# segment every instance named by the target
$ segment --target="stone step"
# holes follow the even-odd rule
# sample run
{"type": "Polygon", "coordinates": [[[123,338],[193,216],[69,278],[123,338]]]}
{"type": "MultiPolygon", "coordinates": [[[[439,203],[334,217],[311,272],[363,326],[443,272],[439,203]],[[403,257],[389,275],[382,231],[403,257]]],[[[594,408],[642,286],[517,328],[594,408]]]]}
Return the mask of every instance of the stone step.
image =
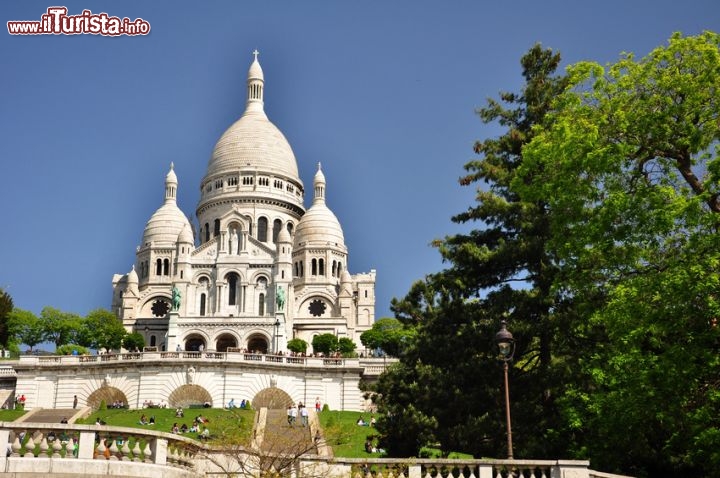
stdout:
{"type": "Polygon", "coordinates": [[[286,454],[292,456],[299,456],[303,454],[317,454],[317,449],[313,442],[310,431],[310,427],[303,427],[299,415],[296,422],[292,426],[288,423],[286,410],[282,409],[268,409],[265,431],[262,446],[262,450],[266,452],[286,454]]]}
{"type": "Polygon", "coordinates": [[[34,423],[60,423],[64,419],[69,420],[79,411],[71,408],[69,409],[36,409],[23,416],[23,422],[34,423]]]}

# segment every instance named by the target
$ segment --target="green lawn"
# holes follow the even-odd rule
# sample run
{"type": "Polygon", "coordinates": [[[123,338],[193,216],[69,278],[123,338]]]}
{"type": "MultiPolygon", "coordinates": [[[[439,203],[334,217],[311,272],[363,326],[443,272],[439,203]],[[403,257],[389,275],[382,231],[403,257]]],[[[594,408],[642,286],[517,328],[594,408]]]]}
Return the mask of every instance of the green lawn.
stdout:
{"type": "Polygon", "coordinates": [[[359,417],[362,416],[364,420],[369,421],[371,414],[345,411],[326,411],[320,412],[319,417],[321,425],[325,433],[325,437],[328,443],[332,447],[335,457],[356,458],[382,457],[382,454],[376,453],[370,454],[365,451],[365,443],[368,438],[376,445],[377,443],[377,430],[369,426],[361,426],[356,424],[359,417]]]}
{"type": "Polygon", "coordinates": [[[0,409],[0,421],[9,421],[7,422],[13,421],[26,413],[25,410],[8,410],[0,409]]]}
{"type": "MultiPolygon", "coordinates": [[[[238,409],[229,410],[214,408],[192,409],[184,409],[184,418],[175,417],[176,410],[172,408],[158,409],[111,409],[96,411],[87,418],[77,421],[78,424],[95,424],[98,417],[109,426],[119,426],[166,432],[170,433],[175,422],[179,427],[185,424],[190,428],[195,417],[200,415],[208,420],[207,426],[215,439],[246,441],[251,435],[254,419],[254,411],[238,409]],[[143,414],[149,419],[152,415],[155,419],[155,425],[140,425],[140,418],[143,414]]],[[[197,439],[197,434],[188,433],[187,438],[197,439]]]]}

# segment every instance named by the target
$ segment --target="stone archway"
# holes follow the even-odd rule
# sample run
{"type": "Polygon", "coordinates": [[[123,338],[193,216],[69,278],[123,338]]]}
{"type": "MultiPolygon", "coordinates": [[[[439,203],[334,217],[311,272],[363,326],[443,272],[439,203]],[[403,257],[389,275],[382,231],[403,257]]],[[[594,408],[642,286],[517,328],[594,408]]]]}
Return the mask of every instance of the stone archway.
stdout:
{"type": "Polygon", "coordinates": [[[255,410],[259,409],[263,407],[270,409],[284,409],[294,404],[294,402],[287,392],[277,387],[272,387],[261,390],[252,400],[252,405],[255,410]]]}
{"type": "Polygon", "coordinates": [[[111,407],[113,403],[123,402],[122,403],[124,407],[128,407],[128,401],[126,395],[118,388],[107,386],[103,386],[90,394],[86,401],[88,406],[95,410],[99,409],[102,401],[104,401],[107,407],[111,407]]]}
{"type": "Polygon", "coordinates": [[[219,352],[226,352],[229,347],[235,348],[238,347],[238,343],[236,339],[233,335],[229,334],[222,334],[217,338],[216,345],[216,350],[219,352]]]}
{"type": "Polygon", "coordinates": [[[248,337],[247,348],[250,353],[260,353],[264,354],[268,353],[269,346],[267,338],[261,334],[254,334],[248,337]]]}
{"type": "Polygon", "coordinates": [[[204,388],[198,385],[190,384],[180,386],[171,393],[168,399],[168,406],[174,408],[187,408],[191,406],[212,406],[212,398],[209,392],[204,388]]]}
{"type": "Polygon", "coordinates": [[[189,351],[199,351],[201,346],[205,349],[207,349],[207,345],[204,338],[198,334],[191,334],[185,338],[184,343],[184,350],[189,351]]]}

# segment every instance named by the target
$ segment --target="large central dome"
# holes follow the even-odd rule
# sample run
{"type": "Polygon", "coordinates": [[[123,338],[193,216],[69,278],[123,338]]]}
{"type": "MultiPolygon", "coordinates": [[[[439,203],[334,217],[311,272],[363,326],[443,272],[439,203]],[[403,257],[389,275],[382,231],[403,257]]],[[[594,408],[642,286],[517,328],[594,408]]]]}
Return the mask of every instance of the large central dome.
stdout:
{"type": "Polygon", "coordinates": [[[216,144],[208,165],[206,179],[223,173],[241,171],[261,171],[299,181],[297,162],[290,146],[284,135],[266,116],[263,107],[264,76],[256,55],[248,73],[248,96],[246,109],[242,117],[227,129],[216,144]]]}

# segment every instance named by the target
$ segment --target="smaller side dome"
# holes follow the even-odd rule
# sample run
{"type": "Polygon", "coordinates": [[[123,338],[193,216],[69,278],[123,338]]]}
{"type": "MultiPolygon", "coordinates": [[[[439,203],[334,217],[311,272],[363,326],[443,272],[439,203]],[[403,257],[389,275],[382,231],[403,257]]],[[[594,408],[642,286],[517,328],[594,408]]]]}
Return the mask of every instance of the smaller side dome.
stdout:
{"type": "Polygon", "coordinates": [[[314,188],[315,194],[312,205],[298,223],[295,233],[294,246],[294,250],[304,244],[308,245],[313,244],[320,246],[330,245],[344,249],[345,248],[343,231],[337,218],[331,210],[325,205],[325,177],[321,170],[321,165],[318,163],[318,170],[314,179],[314,188]]]}
{"type": "Polygon", "coordinates": [[[178,241],[179,242],[184,243],[188,243],[192,244],[194,243],[194,239],[190,226],[190,224],[186,224],[183,228],[179,236],[178,241]]]}
{"type": "Polygon", "coordinates": [[[164,203],[151,217],[148,221],[144,230],[142,246],[147,246],[151,243],[157,245],[170,246],[175,244],[180,234],[185,227],[191,229],[188,219],[176,204],[177,184],[177,178],[173,170],[174,166],[171,162],[170,170],[166,177],[165,184],[165,199],[164,203]]]}
{"type": "Polygon", "coordinates": [[[290,234],[287,229],[283,227],[283,228],[280,229],[277,239],[277,243],[291,243],[292,241],[290,234]]]}
{"type": "Polygon", "coordinates": [[[131,270],[128,274],[127,279],[128,284],[136,284],[140,281],[139,280],[138,276],[135,270],[135,266],[133,265],[131,270]]]}

